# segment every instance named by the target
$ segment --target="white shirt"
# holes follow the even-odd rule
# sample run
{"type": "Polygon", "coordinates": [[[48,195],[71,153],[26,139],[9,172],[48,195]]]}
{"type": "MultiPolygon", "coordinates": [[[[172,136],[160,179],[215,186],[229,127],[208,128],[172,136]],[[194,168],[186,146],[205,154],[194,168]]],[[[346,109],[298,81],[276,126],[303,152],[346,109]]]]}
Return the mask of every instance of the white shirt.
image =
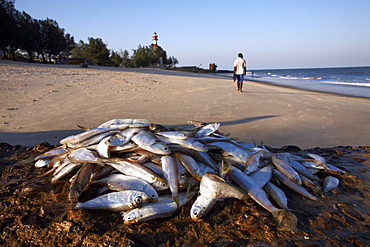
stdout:
{"type": "Polygon", "coordinates": [[[234,61],[234,67],[236,67],[236,74],[244,74],[244,67],[246,67],[246,62],[243,58],[239,57],[234,61]]]}

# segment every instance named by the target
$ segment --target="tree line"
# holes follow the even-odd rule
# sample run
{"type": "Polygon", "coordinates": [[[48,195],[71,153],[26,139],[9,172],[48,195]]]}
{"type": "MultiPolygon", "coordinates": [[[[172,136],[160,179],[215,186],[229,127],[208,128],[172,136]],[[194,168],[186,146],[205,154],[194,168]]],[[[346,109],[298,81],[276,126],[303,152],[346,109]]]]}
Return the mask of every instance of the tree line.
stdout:
{"type": "Polygon", "coordinates": [[[155,48],[153,45],[145,46],[138,45],[138,48],[133,50],[133,54],[130,56],[127,50],[118,52],[113,50],[109,50],[102,39],[89,37],[87,42],[80,40],[79,43],[75,43],[74,38],[62,28],[58,25],[57,21],[48,18],[44,20],[38,20],[33,18],[25,12],[21,12],[15,9],[14,4],[15,0],[0,0],[0,47],[4,56],[15,60],[17,56],[23,56],[24,53],[30,62],[33,62],[35,58],[39,59],[44,62],[51,61],[53,57],[86,58],[91,64],[106,66],[141,67],[146,67],[157,64],[166,65],[176,65],[179,61],[174,57],[167,57],[166,51],[159,46],[155,48]]]}

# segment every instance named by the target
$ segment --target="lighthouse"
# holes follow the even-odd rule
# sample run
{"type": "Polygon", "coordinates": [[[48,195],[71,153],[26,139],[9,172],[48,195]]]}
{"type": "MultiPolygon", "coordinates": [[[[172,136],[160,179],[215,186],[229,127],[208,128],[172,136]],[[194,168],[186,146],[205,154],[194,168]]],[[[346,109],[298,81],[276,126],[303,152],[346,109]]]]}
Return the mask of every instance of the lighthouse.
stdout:
{"type": "Polygon", "coordinates": [[[157,47],[158,36],[156,32],[154,32],[152,38],[152,43],[154,47],[157,47]]]}

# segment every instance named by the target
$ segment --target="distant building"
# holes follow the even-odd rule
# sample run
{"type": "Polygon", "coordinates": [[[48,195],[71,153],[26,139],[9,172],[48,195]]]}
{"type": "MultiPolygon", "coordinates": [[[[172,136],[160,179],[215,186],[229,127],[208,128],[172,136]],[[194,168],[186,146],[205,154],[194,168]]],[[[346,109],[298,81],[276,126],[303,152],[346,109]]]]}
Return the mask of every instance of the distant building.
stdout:
{"type": "Polygon", "coordinates": [[[59,57],[52,57],[51,62],[53,62],[55,64],[69,64],[69,60],[68,62],[69,59],[66,57],[62,57],[58,56],[59,57]]]}
{"type": "Polygon", "coordinates": [[[89,61],[85,58],[69,58],[68,60],[68,64],[73,65],[89,64],[89,61]]]}

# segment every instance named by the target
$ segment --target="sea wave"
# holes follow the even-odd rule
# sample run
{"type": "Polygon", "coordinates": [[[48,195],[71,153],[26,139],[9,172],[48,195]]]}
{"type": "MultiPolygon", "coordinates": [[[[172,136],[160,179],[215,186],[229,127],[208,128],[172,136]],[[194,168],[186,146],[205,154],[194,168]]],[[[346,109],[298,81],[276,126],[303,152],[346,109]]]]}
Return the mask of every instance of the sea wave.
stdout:
{"type": "Polygon", "coordinates": [[[280,76],[279,78],[283,79],[298,80],[321,80],[324,78],[320,77],[302,77],[286,76],[280,76]]]}
{"type": "Polygon", "coordinates": [[[360,83],[348,82],[332,81],[321,81],[321,83],[334,84],[344,85],[357,86],[361,86],[370,87],[370,83],[360,83]]]}

